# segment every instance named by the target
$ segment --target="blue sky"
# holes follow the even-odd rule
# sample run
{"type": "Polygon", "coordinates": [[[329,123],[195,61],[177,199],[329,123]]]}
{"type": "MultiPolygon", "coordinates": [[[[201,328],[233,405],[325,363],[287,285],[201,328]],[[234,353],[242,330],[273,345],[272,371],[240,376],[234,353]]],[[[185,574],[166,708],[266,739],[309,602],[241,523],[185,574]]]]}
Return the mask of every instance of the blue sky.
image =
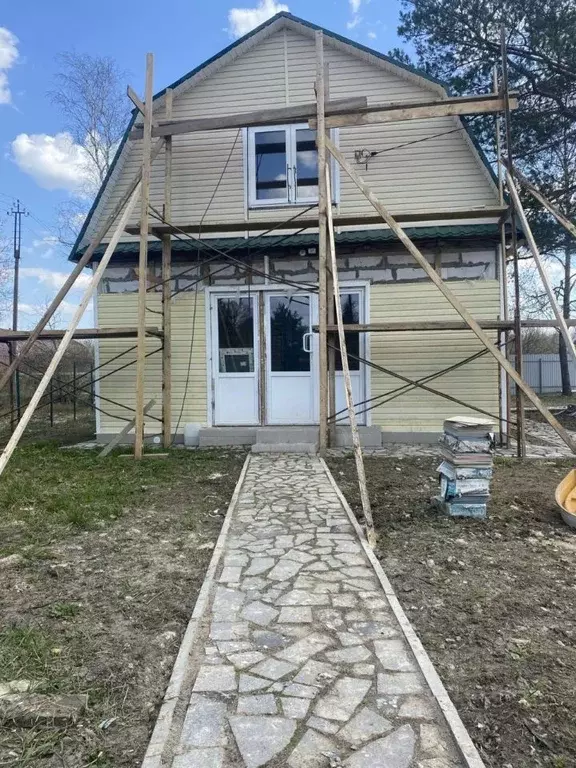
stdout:
{"type": "MultiPolygon", "coordinates": [[[[64,119],[46,95],[53,86],[56,54],[67,51],[114,57],[136,91],[142,92],[145,54],[148,50],[155,54],[155,88],[156,92],[229,44],[233,39],[278,10],[286,10],[384,52],[399,44],[396,34],[399,0],[287,0],[283,3],[272,0],[213,0],[204,3],[193,0],[172,0],[159,4],[150,0],[101,0],[96,5],[59,0],[52,2],[21,2],[4,3],[0,19],[0,234],[11,250],[11,220],[5,215],[17,197],[31,214],[23,219],[23,236],[20,327],[31,327],[70,269],[66,249],[54,242],[57,206],[74,195],[77,147],[66,143],[64,155],[53,152],[61,148],[56,137],[63,132],[64,119]]],[[[79,289],[72,292],[57,320],[65,325],[81,295],[79,289]]],[[[83,325],[92,326],[93,319],[87,311],[83,325]]]]}

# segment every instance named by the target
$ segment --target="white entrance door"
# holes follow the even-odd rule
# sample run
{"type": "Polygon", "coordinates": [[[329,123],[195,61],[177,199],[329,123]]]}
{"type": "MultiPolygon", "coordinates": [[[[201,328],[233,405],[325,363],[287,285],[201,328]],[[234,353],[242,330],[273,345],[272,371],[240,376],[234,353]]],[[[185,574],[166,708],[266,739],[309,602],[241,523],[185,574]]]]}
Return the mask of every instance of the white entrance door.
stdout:
{"type": "Polygon", "coordinates": [[[310,424],[316,421],[316,408],[314,362],[316,356],[312,353],[313,335],[311,329],[315,315],[316,297],[307,293],[274,293],[266,294],[265,301],[266,359],[266,407],[268,424],[310,424]]]}
{"type": "Polygon", "coordinates": [[[250,425],[259,423],[259,405],[258,382],[259,378],[257,300],[254,295],[232,294],[212,295],[212,321],[214,397],[214,424],[219,425],[250,425]]]}

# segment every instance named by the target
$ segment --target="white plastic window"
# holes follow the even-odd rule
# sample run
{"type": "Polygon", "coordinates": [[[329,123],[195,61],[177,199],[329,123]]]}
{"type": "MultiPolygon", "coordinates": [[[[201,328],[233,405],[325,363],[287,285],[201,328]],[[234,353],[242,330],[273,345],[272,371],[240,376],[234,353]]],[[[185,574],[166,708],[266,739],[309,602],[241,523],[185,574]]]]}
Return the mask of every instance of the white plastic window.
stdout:
{"type": "Polygon", "coordinates": [[[296,205],[318,202],[318,164],[315,131],[309,129],[307,124],[291,125],[251,128],[248,132],[248,190],[250,207],[291,204],[296,205]]]}

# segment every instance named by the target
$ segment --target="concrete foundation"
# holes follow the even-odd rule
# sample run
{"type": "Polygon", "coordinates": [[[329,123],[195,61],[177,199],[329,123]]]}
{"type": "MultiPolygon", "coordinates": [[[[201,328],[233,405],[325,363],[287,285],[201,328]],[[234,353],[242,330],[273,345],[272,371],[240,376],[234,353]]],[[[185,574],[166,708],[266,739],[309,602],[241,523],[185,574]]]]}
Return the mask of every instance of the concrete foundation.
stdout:
{"type": "MultiPolygon", "coordinates": [[[[200,429],[198,435],[198,445],[202,447],[215,446],[248,445],[255,446],[255,452],[270,452],[280,450],[272,446],[288,446],[293,445],[306,446],[306,453],[310,447],[318,445],[318,426],[299,426],[236,427],[205,427],[200,429]]],[[[359,432],[362,445],[369,448],[376,448],[381,446],[382,440],[382,432],[380,426],[359,427],[359,432]]],[[[336,431],[336,447],[350,447],[352,443],[350,429],[346,426],[337,426],[336,431]]]]}
{"type": "Polygon", "coordinates": [[[204,427],[199,430],[198,439],[199,447],[234,446],[245,445],[253,445],[256,441],[256,434],[257,428],[249,426],[247,427],[204,427]]]}
{"type": "MultiPolygon", "coordinates": [[[[179,445],[185,444],[190,447],[260,446],[254,452],[266,452],[265,446],[297,444],[318,446],[318,426],[272,426],[260,427],[256,426],[202,427],[195,425],[195,429],[185,438],[184,434],[175,435],[174,444],[179,445]]],[[[443,433],[429,432],[387,432],[382,430],[380,426],[359,426],[359,433],[362,446],[366,448],[376,448],[392,443],[435,445],[443,433]]],[[[352,448],[352,440],[350,428],[344,424],[336,428],[336,448],[352,448]]],[[[97,437],[97,442],[103,445],[110,441],[114,435],[101,433],[97,437]]],[[[121,444],[133,444],[134,437],[133,433],[125,437],[121,444]]],[[[158,446],[159,443],[152,438],[144,438],[147,444],[158,446]]],[[[268,451],[275,450],[269,447],[268,451]]]]}
{"type": "Polygon", "coordinates": [[[381,441],[383,445],[390,443],[428,444],[436,444],[442,436],[443,432],[397,432],[381,431],[381,441]]]}
{"type": "MultiPolygon", "coordinates": [[[[372,426],[370,427],[359,427],[360,438],[362,446],[369,448],[376,448],[381,446],[383,433],[380,426],[372,426]]],[[[336,447],[352,447],[352,437],[350,428],[347,426],[338,426],[336,429],[336,447]]]]}

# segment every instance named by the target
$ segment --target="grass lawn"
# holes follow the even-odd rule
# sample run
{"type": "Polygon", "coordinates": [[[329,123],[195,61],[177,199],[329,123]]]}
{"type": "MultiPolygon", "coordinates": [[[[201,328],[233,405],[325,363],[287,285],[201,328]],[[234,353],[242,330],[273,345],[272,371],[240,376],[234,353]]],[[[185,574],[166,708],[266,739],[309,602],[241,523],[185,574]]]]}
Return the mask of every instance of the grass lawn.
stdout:
{"type": "Polygon", "coordinates": [[[22,563],[0,570],[0,682],[21,679],[39,681],[38,693],[88,694],[88,709],[78,724],[59,727],[42,725],[24,729],[9,723],[0,724],[0,765],[24,767],[139,766],[182,636],[204,576],[228,504],[244,460],[243,452],[173,450],[168,458],[147,459],[141,462],[114,454],[101,460],[94,451],[62,450],[53,444],[27,444],[18,450],[0,481],[0,556],[22,555],[22,563]]]}
{"type": "MultiPolygon", "coordinates": [[[[377,554],[401,601],[485,761],[492,768],[574,768],[576,758],[576,533],[563,524],[554,502],[554,487],[573,465],[573,460],[539,461],[497,460],[488,521],[438,517],[431,509],[428,501],[436,490],[438,458],[366,458],[369,489],[379,538],[377,554]]],[[[335,477],[356,513],[361,509],[352,457],[328,460],[335,477]]]]}

